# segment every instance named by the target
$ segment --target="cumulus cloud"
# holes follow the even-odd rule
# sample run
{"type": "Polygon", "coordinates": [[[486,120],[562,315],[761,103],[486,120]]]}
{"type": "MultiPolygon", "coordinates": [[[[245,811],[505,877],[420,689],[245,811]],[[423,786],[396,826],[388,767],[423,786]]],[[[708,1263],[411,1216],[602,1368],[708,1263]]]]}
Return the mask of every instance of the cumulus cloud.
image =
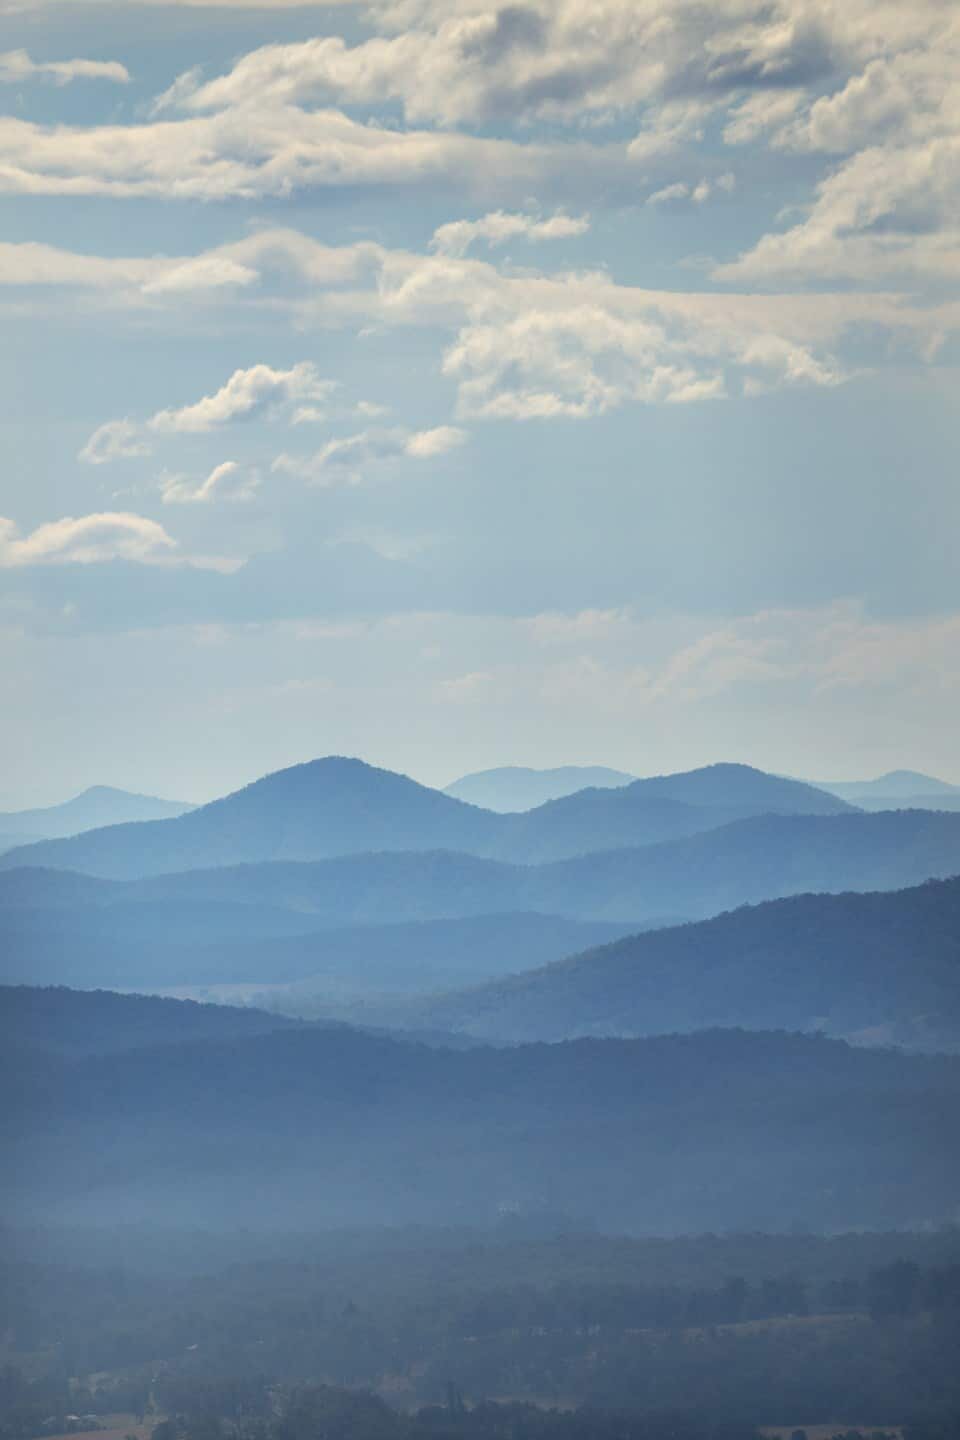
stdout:
{"type": "MultiPolygon", "coordinates": [[[[352,45],[335,35],[256,48],[219,76],[186,71],[156,105],[173,118],[125,126],[42,126],[11,117],[0,120],[0,188],[8,193],[203,198],[284,196],[315,186],[444,183],[499,197],[542,192],[581,197],[614,184],[625,194],[640,181],[655,205],[677,199],[702,204],[726,179],[695,178],[692,151],[715,124],[728,145],[748,144],[840,160],[822,179],[807,220],[764,237],[736,261],[717,270],[718,278],[767,284],[792,276],[842,280],[891,274],[953,276],[960,228],[955,156],[960,130],[955,80],[960,57],[960,15],[941,0],[850,0],[842,6],[826,0],[592,0],[522,0],[506,6],[486,0],[363,0],[368,37],[352,45]],[[589,120],[595,128],[624,115],[637,118],[633,142],[589,143],[559,128],[589,120]],[[457,127],[551,121],[549,144],[527,128],[508,141],[457,132],[457,127]],[[401,105],[407,129],[374,122],[385,101],[401,105]],[[689,162],[671,176],[663,172],[666,156],[689,162]],[[370,114],[356,119],[339,106],[366,107],[370,114]]],[[[572,233],[569,216],[539,221],[502,210],[439,228],[436,250],[463,256],[471,244],[572,233]]],[[[149,292],[249,286],[255,268],[239,259],[204,274],[159,274],[143,281],[149,292]]],[[[10,72],[38,67],[14,51],[5,61],[10,72]]]]}
{"type": "Polygon", "coordinates": [[[801,280],[844,278],[872,281],[892,276],[920,279],[960,277],[960,132],[911,146],[874,146],[859,152],[819,184],[815,199],[803,221],[782,232],[770,232],[740,258],[716,268],[717,279],[772,284],[801,280]]]}
{"type": "Polygon", "coordinates": [[[482,240],[492,246],[499,246],[514,238],[521,237],[529,241],[560,239],[579,236],[589,231],[589,218],[585,216],[576,217],[558,213],[545,219],[526,214],[495,211],[473,221],[463,220],[449,222],[436,229],[431,240],[431,248],[455,256],[463,256],[474,242],[482,240]]]}
{"type": "Polygon", "coordinates": [[[217,500],[242,501],[252,498],[259,484],[259,477],[252,471],[245,472],[236,461],[226,461],[217,465],[199,484],[182,475],[165,474],[161,477],[159,485],[162,502],[166,504],[209,504],[217,500]]]}
{"type": "Polygon", "coordinates": [[[693,0],[638,4],[628,0],[596,0],[587,8],[578,0],[531,0],[509,5],[431,2],[372,7],[371,14],[387,32],[351,46],[338,37],[325,36],[298,43],[268,45],[241,59],[228,74],[175,89],[170,100],[197,112],[261,101],[288,104],[378,104],[388,98],[402,103],[408,123],[435,122],[450,126],[508,118],[574,121],[589,113],[602,117],[683,95],[724,95],[748,85],[774,86],[827,71],[839,42],[825,4],[806,6],[799,0],[748,0],[704,6],[693,0]]]}
{"type": "Polygon", "coordinates": [[[228,424],[262,415],[292,402],[325,399],[335,387],[335,382],[321,379],[312,363],[302,362],[288,370],[276,370],[265,364],[259,364],[244,370],[238,369],[218,391],[187,406],[159,411],[148,420],[147,426],[153,432],[189,434],[207,432],[228,424]]]}
{"type": "MultiPolygon", "coordinates": [[[[234,424],[268,416],[299,406],[292,414],[292,423],[321,416],[300,402],[327,400],[339,383],[321,378],[312,362],[301,362],[285,371],[261,364],[236,371],[219,390],[183,407],[160,410],[143,423],[127,418],[106,422],[95,431],[78,455],[83,462],[97,465],[123,458],[141,457],[152,453],[152,435],[200,435],[234,424]]],[[[240,484],[235,483],[238,466],[232,461],[221,464],[200,485],[180,475],[167,476],[160,484],[165,503],[206,502],[229,491],[231,498],[248,498],[258,482],[251,474],[240,484]]]]}
{"type": "Polygon", "coordinates": [[[77,457],[85,463],[97,465],[125,458],[139,457],[149,454],[151,447],[143,437],[140,427],[132,419],[119,419],[102,424],[91,436],[77,457]]]}
{"type": "Polygon", "coordinates": [[[955,278],[960,274],[960,110],[955,79],[960,65],[960,16],[955,8],[921,3],[904,9],[889,32],[879,26],[869,43],[865,39],[842,84],[824,95],[796,89],[780,98],[753,96],[736,108],[724,134],[729,144],[767,140],[775,149],[841,157],[820,181],[804,218],[785,230],[768,233],[739,259],[717,269],[717,278],[765,284],[796,280],[860,279],[870,282],[891,276],[916,280],[955,278]]]}
{"type": "Polygon", "coordinates": [[[117,62],[104,62],[85,59],[72,59],[64,61],[35,62],[25,49],[0,53],[0,83],[15,83],[36,78],[46,79],[61,87],[79,79],[100,79],[122,84],[128,84],[131,78],[125,66],[117,62]]]}
{"type": "Polygon", "coordinates": [[[651,298],[645,309],[632,314],[594,294],[592,301],[546,311],[532,306],[503,324],[466,324],[444,357],[444,373],[458,382],[460,413],[468,417],[530,420],[562,417],[580,419],[600,415],[630,402],[684,404],[719,398],[727,394],[733,377],[739,376],[748,395],[783,384],[833,385],[845,378],[841,369],[828,353],[819,359],[808,344],[753,327],[748,316],[724,324],[720,315],[672,313],[666,297],[651,298]]]}
{"type": "MultiPolygon", "coordinates": [[[[486,261],[439,252],[423,255],[369,244],[327,248],[291,231],[274,231],[243,242],[207,254],[220,262],[228,250],[265,276],[271,269],[283,276],[289,293],[283,303],[301,325],[392,328],[415,326],[447,334],[440,368],[456,385],[460,416],[521,419],[598,416],[627,403],[688,403],[740,392],[754,395],[784,385],[835,386],[851,372],[837,351],[869,326],[889,337],[891,354],[917,360],[934,353],[943,336],[960,330],[960,312],[881,293],[829,295],[656,291],[614,282],[606,272],[512,273],[486,261]]],[[[326,420],[333,385],[307,364],[281,371],[262,365],[239,371],[219,390],[190,405],[161,411],[138,427],[128,419],[102,427],[84,450],[86,460],[141,453],[148,439],[160,433],[200,433],[251,416],[281,412],[297,425],[326,420]]],[[[69,271],[70,259],[60,254],[55,272],[69,271]]],[[[125,276],[135,262],[118,261],[125,276]]],[[[367,407],[356,413],[377,418],[367,407]]]]}
{"type": "Polygon", "coordinates": [[[322,486],[359,483],[366,472],[382,463],[406,458],[419,460],[436,458],[462,445],[466,439],[466,433],[457,427],[443,426],[414,432],[399,428],[365,431],[349,436],[332,439],[312,455],[280,454],[273,463],[273,470],[289,473],[322,486]]]}
{"type": "MultiPolygon", "coordinates": [[[[291,230],[270,230],[194,257],[99,260],[39,247],[0,246],[0,277],[39,285],[74,275],[76,285],[108,289],[111,264],[127,305],[183,305],[178,287],[144,297],[144,266],[202,272],[230,264],[243,265],[273,287],[271,305],[288,313],[299,326],[394,329],[412,326],[446,335],[440,369],[457,384],[459,414],[481,418],[590,417],[629,403],[684,403],[742,391],[756,395],[780,385],[836,385],[852,370],[841,352],[869,327],[887,340],[886,352],[899,361],[926,362],[960,325],[960,308],[879,292],[811,295],[650,290],[614,281],[606,271],[516,274],[489,261],[443,252],[419,254],[367,242],[328,247],[291,230]]],[[[141,423],[113,420],[93,436],[82,454],[90,462],[141,453],[159,433],[200,433],[253,415],[281,413],[298,425],[326,421],[334,385],[306,364],[279,371],[263,365],[239,371],[219,390],[190,405],[166,409],[141,423]]],[[[784,264],[772,238],[749,259],[749,269],[763,279],[765,258],[784,264]]],[[[931,254],[950,262],[940,236],[928,236],[931,254]]],[[[230,291],[230,305],[244,306],[249,286],[230,291]]],[[[722,278],[735,278],[747,260],[721,268],[722,278]]],[[[363,406],[355,412],[371,420],[383,413],[363,406]]]]}

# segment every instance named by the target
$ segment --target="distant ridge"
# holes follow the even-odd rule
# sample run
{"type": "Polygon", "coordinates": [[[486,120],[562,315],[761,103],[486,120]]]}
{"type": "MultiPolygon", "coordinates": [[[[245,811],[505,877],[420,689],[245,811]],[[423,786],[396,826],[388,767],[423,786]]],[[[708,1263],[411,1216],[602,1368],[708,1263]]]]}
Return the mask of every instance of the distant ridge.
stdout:
{"type": "Polygon", "coordinates": [[[568,766],[545,769],[516,766],[506,766],[468,774],[445,787],[445,793],[465,801],[500,813],[519,812],[533,809],[551,800],[558,799],[587,788],[617,788],[631,783],[636,777],[628,773],[602,766],[568,766]]]}
{"type": "Polygon", "coordinates": [[[915,808],[925,809],[960,810],[960,787],[919,772],[899,769],[870,780],[863,781],[822,783],[821,788],[863,808],[873,810],[915,808]]]}
{"type": "Polygon", "coordinates": [[[68,801],[48,807],[0,813],[0,849],[33,840],[68,837],[109,825],[175,818],[194,808],[185,802],[171,801],[106,786],[92,786],[68,801]]]}
{"type": "Polygon", "coordinates": [[[617,789],[586,789],[521,814],[502,814],[476,807],[401,775],[342,757],[329,757],[279,771],[176,819],[98,829],[77,837],[20,847],[0,857],[0,867],[53,867],[118,879],[266,861],[312,861],[360,853],[446,851],[522,863],[556,860],[627,846],[650,845],[695,835],[739,819],[766,814],[832,814],[851,811],[846,802],[803,783],[773,776],[744,765],[716,765],[679,775],[637,781],[617,789]]]}

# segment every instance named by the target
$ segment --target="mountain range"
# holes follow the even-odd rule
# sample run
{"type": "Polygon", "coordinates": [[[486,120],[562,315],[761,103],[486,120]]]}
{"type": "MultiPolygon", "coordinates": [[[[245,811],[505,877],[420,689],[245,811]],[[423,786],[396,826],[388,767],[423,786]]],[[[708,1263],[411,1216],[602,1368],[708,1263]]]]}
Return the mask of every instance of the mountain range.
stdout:
{"type": "Polygon", "coordinates": [[[107,878],[131,878],[187,869],[284,860],[308,861],[366,852],[447,850],[520,863],[533,863],[628,845],[651,844],[695,834],[734,820],[767,813],[832,814],[851,809],[844,801],[802,783],[771,776],[746,766],[718,765],[685,774],[637,781],[619,790],[586,789],[523,814],[495,814],[421,785],[406,777],[346,758],[332,757],[274,773],[228,796],[174,819],[103,828],[75,837],[21,847],[0,858],[0,868],[25,865],[72,869],[107,878]]]}
{"type": "MultiPolygon", "coordinates": [[[[357,951],[323,933],[335,928],[529,915],[608,923],[628,932],[709,917],[740,906],[810,892],[895,890],[960,873],[960,815],[924,811],[852,812],[833,815],[761,815],[666,843],[598,852],[540,865],[517,865],[450,852],[361,854],[314,862],[273,862],[195,870],[123,881],[39,868],[0,869],[0,980],[164,989],[187,982],[267,984],[347,971],[357,951]],[[298,974],[279,968],[285,954],[297,953],[298,974]],[[299,941],[284,952],[283,937],[312,937],[299,941]]],[[[472,944],[461,925],[445,935],[451,958],[472,944]]],[[[412,931],[393,951],[402,965],[420,942],[412,931]]],[[[477,947],[461,984],[479,980],[477,947]]],[[[563,955],[533,948],[533,965],[563,955]]],[[[562,944],[562,931],[554,928],[548,944],[562,944]]],[[[510,952],[515,960],[525,944],[519,939],[510,952]]],[[[492,963],[487,975],[503,973],[492,963]]]]}

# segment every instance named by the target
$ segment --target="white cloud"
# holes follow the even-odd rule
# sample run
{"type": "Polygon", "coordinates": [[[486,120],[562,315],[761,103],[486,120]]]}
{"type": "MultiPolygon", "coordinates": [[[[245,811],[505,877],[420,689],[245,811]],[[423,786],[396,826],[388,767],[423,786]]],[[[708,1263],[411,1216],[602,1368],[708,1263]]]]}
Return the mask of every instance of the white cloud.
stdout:
{"type": "Polygon", "coordinates": [[[725,131],[729,143],[754,142],[764,136],[775,149],[845,157],[821,179],[804,219],[787,230],[769,233],[736,261],[718,268],[718,278],[767,284],[796,280],[854,279],[871,283],[893,275],[916,282],[956,279],[960,272],[960,105],[956,80],[960,64],[960,14],[955,7],[920,4],[903,8],[900,23],[887,33],[879,24],[870,43],[863,46],[842,85],[826,95],[794,90],[778,99],[753,97],[739,105],[725,131]]]}
{"type": "Polygon", "coordinates": [[[466,432],[457,427],[445,425],[431,429],[416,432],[407,438],[404,448],[404,453],[413,458],[424,459],[433,458],[444,454],[463,445],[467,439],[466,432]]]}
{"type": "Polygon", "coordinates": [[[457,427],[442,426],[412,433],[402,428],[363,431],[351,436],[332,439],[311,456],[280,454],[273,463],[273,470],[290,473],[322,486],[359,483],[367,471],[380,464],[405,458],[421,460],[436,458],[462,445],[466,438],[465,432],[457,427]]]}
{"type": "Polygon", "coordinates": [[[137,423],[129,419],[120,419],[105,423],[96,430],[79,453],[78,458],[85,463],[96,465],[111,462],[118,459],[140,457],[150,453],[150,445],[142,436],[140,428],[137,423]]]}
{"type": "MultiPolygon", "coordinates": [[[[447,335],[441,368],[458,386],[458,408],[463,416],[522,418],[599,415],[626,403],[689,402],[743,389],[754,395],[779,384],[836,385],[849,371],[841,350],[867,327],[886,337],[890,354],[913,363],[932,357],[943,338],[960,329],[959,307],[916,302],[898,294],[783,295],[651,290],[614,282],[606,272],[512,273],[486,261],[444,253],[416,254],[365,242],[330,248],[290,230],[272,230],[194,257],[103,260],[35,247],[0,246],[0,278],[30,284],[66,282],[108,290],[114,264],[118,296],[129,305],[183,305],[178,286],[144,297],[150,279],[183,270],[204,274],[229,265],[243,266],[275,285],[271,305],[304,328],[316,325],[387,329],[417,326],[447,335]]],[[[193,433],[281,406],[297,425],[326,420],[333,383],[319,378],[309,364],[281,372],[264,365],[237,372],[219,391],[193,404],[160,412],[139,428],[130,420],[109,423],[86,447],[85,459],[140,453],[150,432],[193,433]]],[[[230,306],[256,305],[246,286],[229,292],[230,306]]],[[[722,269],[723,278],[732,278],[746,261],[722,269]]],[[[757,253],[749,265],[762,272],[757,253]]],[[[376,419],[366,407],[355,412],[376,419]]]]}
{"type": "Polygon", "coordinates": [[[691,201],[695,204],[702,204],[718,191],[724,194],[731,194],[736,186],[736,179],[732,172],[726,172],[713,179],[705,177],[694,183],[689,183],[682,181],[675,182],[650,194],[645,203],[649,205],[658,205],[681,202],[687,200],[691,201]]]}
{"type": "Polygon", "coordinates": [[[244,472],[238,462],[226,461],[216,466],[203,481],[197,483],[182,475],[162,475],[159,485],[162,502],[166,504],[208,504],[218,500],[243,501],[252,498],[259,484],[259,477],[253,472],[244,472]]]}
{"type": "Polygon", "coordinates": [[[463,256],[475,241],[482,240],[493,246],[499,246],[514,238],[521,237],[529,241],[560,239],[584,235],[589,229],[589,218],[585,216],[576,217],[558,213],[546,219],[521,213],[509,213],[501,210],[489,213],[474,221],[460,220],[446,223],[434,231],[430,247],[448,255],[463,256]]]}
{"type": "Polygon", "coordinates": [[[0,287],[61,287],[109,292],[109,298],[125,306],[170,305],[181,299],[192,307],[206,297],[215,303],[229,303],[266,275],[295,277],[299,282],[331,287],[357,281],[376,271],[384,248],[369,241],[342,246],[326,246],[294,230],[268,229],[193,256],[168,257],[156,254],[136,257],[88,255],[37,242],[0,242],[0,287]]]}
{"type": "Polygon", "coordinates": [[[158,412],[146,423],[153,432],[189,434],[206,432],[237,421],[250,419],[292,402],[324,399],[332,392],[337,382],[321,379],[312,363],[302,362],[288,370],[277,370],[261,363],[245,370],[237,370],[217,392],[187,406],[158,412]]]}
{"type": "Polygon", "coordinates": [[[690,194],[690,186],[685,182],[674,182],[650,194],[645,202],[649,205],[658,205],[681,201],[687,198],[690,194]]]}
{"type": "Polygon", "coordinates": [[[711,105],[746,85],[784,83],[794,72],[826,67],[830,51],[846,43],[825,4],[800,0],[729,0],[706,7],[691,0],[595,0],[588,8],[578,0],[535,0],[499,7],[486,0],[432,0],[428,3],[371,6],[370,17],[386,31],[351,47],[335,35],[263,47],[242,58],[226,75],[178,88],[173,99],[197,112],[249,104],[381,104],[386,98],[401,102],[408,123],[435,122],[448,126],[508,118],[570,121],[640,109],[679,95],[707,97],[711,105]]]}
{"type": "Polygon", "coordinates": [[[48,62],[35,62],[25,49],[0,53],[0,83],[17,83],[39,77],[51,81],[60,87],[78,79],[100,79],[122,84],[130,83],[130,74],[120,62],[105,62],[82,59],[48,62]]]}
{"type": "MultiPolygon", "coordinates": [[[[769,285],[793,276],[821,280],[901,274],[915,280],[956,276],[960,225],[955,150],[960,137],[956,76],[960,58],[960,14],[941,0],[850,0],[842,6],[828,0],[642,0],[526,0],[503,7],[486,0],[368,0],[360,6],[370,37],[351,45],[334,35],[262,47],[240,58],[227,73],[205,79],[196,69],[181,76],[158,104],[181,118],[122,126],[42,126],[8,116],[0,120],[0,188],[8,193],[203,198],[284,196],[316,186],[445,183],[498,199],[548,191],[570,197],[643,185],[655,204],[674,197],[700,203],[724,188],[728,177],[696,179],[690,153],[716,121],[725,140],[841,158],[840,170],[824,175],[806,222],[766,236],[717,276],[769,285]],[[630,146],[555,137],[545,143],[528,130],[510,140],[455,133],[455,126],[537,120],[596,126],[629,113],[640,126],[630,146]],[[402,105],[408,129],[376,123],[373,118],[389,100],[402,105]],[[657,176],[670,156],[688,158],[685,168],[657,176]],[[337,105],[368,108],[363,119],[344,114],[337,105]]],[[[436,249],[461,255],[478,239],[497,244],[514,235],[545,239],[577,223],[564,216],[542,222],[502,210],[439,228],[436,249]]],[[[237,257],[236,266],[195,278],[198,287],[250,286],[252,269],[237,257]]],[[[144,280],[150,295],[194,284],[187,273],[144,280]]],[[[19,52],[11,52],[10,71],[35,65],[19,52]]]]}
{"type": "Polygon", "coordinates": [[[143,516],[125,512],[101,512],[75,518],[67,517],[41,525],[22,537],[15,522],[0,516],[0,568],[20,568],[38,565],[86,565],[119,560],[150,565],[170,565],[226,571],[236,569],[241,562],[223,557],[207,557],[181,554],[176,542],[159,523],[143,516]]]}
{"type": "Polygon", "coordinates": [[[142,286],[144,295],[165,295],[187,292],[191,294],[199,290],[214,290],[227,287],[244,287],[255,283],[259,275],[255,269],[224,256],[211,255],[165,269],[142,286]]]}
{"type": "MultiPolygon", "coordinates": [[[[0,117],[0,194],[133,197],[158,196],[181,200],[283,197],[308,189],[341,186],[420,185],[444,181],[472,191],[529,187],[552,169],[559,174],[570,158],[554,147],[422,130],[400,131],[359,122],[336,110],[306,110],[293,105],[264,105],[232,108],[209,115],[129,125],[47,126],[9,116],[0,117]]],[[[605,164],[600,150],[593,159],[595,172],[605,164]]]]}

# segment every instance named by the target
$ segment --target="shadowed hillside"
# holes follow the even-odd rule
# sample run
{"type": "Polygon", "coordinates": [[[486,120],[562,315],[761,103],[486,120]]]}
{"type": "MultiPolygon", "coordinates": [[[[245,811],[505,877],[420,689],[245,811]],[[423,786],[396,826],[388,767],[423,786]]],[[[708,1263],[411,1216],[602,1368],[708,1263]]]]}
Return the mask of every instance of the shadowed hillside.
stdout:
{"type": "Polygon", "coordinates": [[[737,910],[708,921],[631,937],[530,973],[411,1007],[412,1020],[502,1041],[553,1040],[588,1034],[635,1035],[733,1025],[759,1029],[785,1026],[918,1045],[960,1047],[960,878],[887,894],[804,895],[737,910]]]}

